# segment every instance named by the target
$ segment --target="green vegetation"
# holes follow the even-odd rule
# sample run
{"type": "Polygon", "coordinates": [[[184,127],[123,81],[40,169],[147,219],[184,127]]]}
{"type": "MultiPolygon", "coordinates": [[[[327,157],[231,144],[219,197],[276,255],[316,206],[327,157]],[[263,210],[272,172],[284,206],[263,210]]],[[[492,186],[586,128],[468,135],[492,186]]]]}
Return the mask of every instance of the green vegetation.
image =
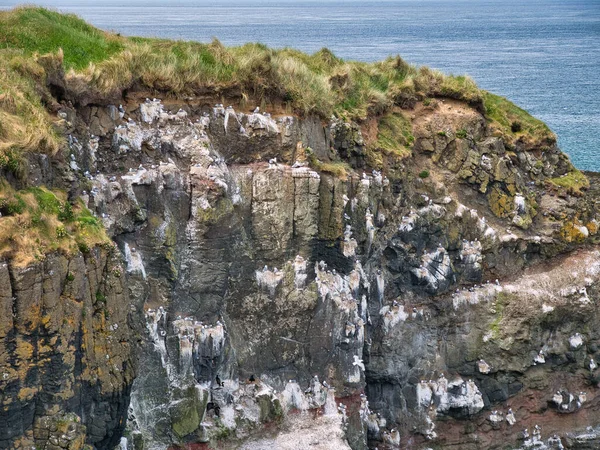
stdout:
{"type": "Polygon", "coordinates": [[[318,171],[328,173],[333,175],[337,178],[344,180],[346,180],[348,176],[352,170],[349,164],[343,161],[324,162],[318,159],[311,148],[307,147],[305,150],[306,154],[310,167],[318,171]]]}
{"type": "Polygon", "coordinates": [[[387,155],[395,155],[402,158],[411,154],[411,148],[414,141],[414,137],[412,133],[412,123],[402,113],[396,112],[381,117],[378,124],[378,130],[376,147],[387,155]]]}
{"type": "Polygon", "coordinates": [[[570,194],[575,195],[582,195],[584,190],[588,190],[590,186],[588,178],[580,171],[574,168],[572,171],[560,177],[549,179],[546,181],[552,186],[564,189],[570,194]]]}
{"type": "Polygon", "coordinates": [[[313,157],[310,160],[310,166],[318,171],[331,174],[340,179],[346,180],[351,171],[351,167],[346,163],[341,161],[329,162],[323,162],[313,157]]]}
{"type": "Polygon", "coordinates": [[[484,91],[483,96],[487,119],[491,124],[509,144],[519,139],[530,145],[538,145],[543,144],[547,145],[556,141],[556,137],[547,126],[541,121],[533,117],[525,111],[504,98],[484,91]]]}
{"type": "Polygon", "coordinates": [[[17,264],[25,265],[33,261],[42,260],[47,253],[54,251],[60,251],[68,255],[80,250],[83,244],[88,247],[107,242],[108,239],[99,221],[80,203],[74,206],[67,201],[65,193],[38,187],[34,187],[17,191],[4,181],[0,181],[0,212],[2,216],[0,223],[0,257],[10,256],[17,264]]]}
{"type": "Polygon", "coordinates": [[[19,7],[13,10],[0,14],[0,48],[14,48],[22,50],[25,55],[54,53],[61,49],[64,55],[64,64],[66,68],[83,69],[91,62],[101,61],[123,50],[123,38],[98,30],[73,14],[63,14],[37,7],[19,7]]]}
{"type": "Polygon", "coordinates": [[[457,130],[456,135],[457,138],[464,139],[467,137],[467,131],[463,129],[459,129],[461,130],[457,130]]]}
{"type": "MultiPolygon", "coordinates": [[[[413,143],[412,122],[402,111],[422,101],[425,107],[436,107],[436,98],[445,97],[465,102],[485,114],[490,123],[509,145],[517,140],[528,145],[547,145],[556,139],[545,125],[505,99],[482,91],[467,76],[448,76],[428,68],[411,66],[398,56],[374,63],[341,60],[325,48],[311,55],[287,48],[271,49],[261,44],[251,43],[237,47],[226,47],[217,40],[207,43],[124,37],[98,30],[77,17],[35,7],[21,7],[0,13],[0,172],[24,179],[27,173],[26,152],[53,154],[65,148],[64,136],[65,120],[53,114],[60,106],[56,94],[76,104],[80,99],[119,97],[127,88],[180,98],[196,94],[241,105],[269,104],[300,115],[313,114],[325,119],[334,114],[346,120],[353,120],[371,134],[367,140],[366,161],[374,168],[384,167],[385,159],[400,159],[410,155],[413,143]]],[[[106,239],[100,223],[83,206],[67,203],[62,194],[39,188],[17,191],[2,183],[0,187],[0,210],[4,217],[0,225],[0,256],[10,251],[37,259],[52,250],[88,252],[93,245],[106,239]]],[[[311,166],[344,179],[352,171],[345,161],[322,162],[310,156],[311,166]]],[[[558,186],[578,191],[586,185],[576,173],[551,182],[558,186]]],[[[456,137],[466,138],[465,130],[459,130],[456,137]]]]}
{"type": "Polygon", "coordinates": [[[45,73],[43,68],[36,62],[23,56],[23,51],[9,49],[0,49],[0,169],[4,169],[21,178],[25,175],[25,166],[22,155],[22,151],[34,151],[51,154],[57,153],[63,139],[54,127],[50,116],[43,106],[38,86],[44,83],[45,73]]]}
{"type": "Polygon", "coordinates": [[[419,172],[418,176],[423,179],[428,178],[430,174],[429,170],[421,170],[423,171],[419,172]]]}
{"type": "Polygon", "coordinates": [[[504,311],[511,299],[510,295],[500,291],[496,297],[494,304],[494,307],[496,311],[494,320],[490,323],[490,329],[492,332],[492,337],[495,339],[499,339],[501,334],[501,327],[500,325],[504,317],[504,311]]]}

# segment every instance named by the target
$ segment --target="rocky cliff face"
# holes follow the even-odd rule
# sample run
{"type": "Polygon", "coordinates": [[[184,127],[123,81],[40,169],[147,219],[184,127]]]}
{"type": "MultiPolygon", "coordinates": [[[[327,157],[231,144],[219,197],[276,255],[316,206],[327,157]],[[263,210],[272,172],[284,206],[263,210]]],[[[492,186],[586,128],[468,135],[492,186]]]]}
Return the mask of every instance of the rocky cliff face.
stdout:
{"type": "Polygon", "coordinates": [[[597,372],[600,253],[594,246],[598,229],[595,185],[586,193],[564,188],[574,169],[553,142],[509,143],[489,127],[482,113],[460,102],[441,99],[394,112],[394,118],[408,124],[415,143],[409,157],[383,152],[373,155],[373,142],[382,122],[350,123],[259,112],[245,113],[198,98],[159,101],[130,94],[121,105],[62,106],[60,113],[68,123],[69,149],[65,156],[71,197],[79,197],[100,217],[122,255],[123,271],[116,254],[99,249],[70,261],[58,256],[24,269],[0,268],[3,320],[0,330],[4,425],[0,434],[5,447],[80,448],[84,441],[101,449],[116,445],[127,420],[127,439],[120,444],[138,449],[187,448],[410,448],[487,449],[496,448],[596,448],[600,443],[594,427],[599,426],[597,372]],[[142,307],[145,326],[140,347],[134,347],[142,307]]]}
{"type": "Polygon", "coordinates": [[[2,310],[0,325],[0,362],[2,382],[0,420],[0,448],[81,449],[85,442],[100,448],[111,448],[117,444],[124,429],[135,364],[132,346],[135,337],[129,317],[132,310],[122,271],[121,260],[113,249],[96,248],[88,253],[71,259],[58,255],[50,255],[45,261],[25,267],[15,267],[9,262],[0,263],[0,303],[2,310]]]}

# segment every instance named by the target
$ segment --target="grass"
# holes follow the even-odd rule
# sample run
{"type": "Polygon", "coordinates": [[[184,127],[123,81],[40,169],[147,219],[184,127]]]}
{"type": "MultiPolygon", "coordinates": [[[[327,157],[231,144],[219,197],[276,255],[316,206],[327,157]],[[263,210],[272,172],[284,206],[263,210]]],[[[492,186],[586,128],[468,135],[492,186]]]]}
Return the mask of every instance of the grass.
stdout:
{"type": "Polygon", "coordinates": [[[410,153],[410,148],[414,142],[414,137],[412,133],[412,123],[401,113],[392,113],[381,118],[379,121],[377,145],[383,150],[392,153],[398,153],[404,156],[410,153]]]}
{"type": "Polygon", "coordinates": [[[574,195],[582,195],[585,190],[589,189],[590,183],[587,177],[580,171],[576,169],[574,169],[561,177],[559,177],[548,179],[547,182],[552,186],[564,189],[568,193],[574,195]]]}
{"type": "Polygon", "coordinates": [[[376,142],[370,145],[368,151],[368,162],[372,167],[381,168],[383,163],[383,156],[393,157],[401,159],[411,155],[414,138],[412,131],[412,123],[400,112],[395,112],[385,115],[380,118],[378,122],[376,142]]]}
{"type": "MultiPolygon", "coordinates": [[[[37,7],[19,7],[9,11],[0,11],[0,174],[12,173],[18,179],[26,179],[28,152],[53,155],[66,148],[63,131],[69,125],[55,114],[63,100],[75,104],[121,98],[126,91],[142,91],[179,98],[195,96],[255,105],[274,104],[298,115],[315,115],[325,120],[333,115],[362,124],[377,124],[367,149],[367,164],[379,168],[394,159],[409,157],[414,139],[411,120],[401,110],[413,108],[418,101],[435,108],[438,98],[450,98],[465,102],[485,114],[489,123],[509,145],[520,142],[532,147],[555,143],[555,137],[544,124],[507,100],[479,89],[470,77],[446,75],[428,68],[411,66],[398,56],[372,63],[342,60],[325,48],[309,55],[290,48],[272,49],[257,43],[228,48],[217,40],[206,43],[120,36],[99,30],[77,17],[37,7]]],[[[0,210],[4,213],[0,223],[0,256],[11,252],[21,259],[40,259],[48,251],[89,251],[93,244],[107,239],[99,223],[82,205],[69,205],[61,193],[38,189],[16,191],[5,182],[0,187],[0,210]]],[[[311,166],[344,179],[352,171],[345,161],[322,162],[311,156],[311,166]]],[[[587,185],[575,172],[566,177],[551,180],[555,185],[578,192],[587,185]]],[[[458,131],[458,138],[466,138],[466,132],[458,131]]]]}
{"type": "Polygon", "coordinates": [[[315,156],[309,157],[310,166],[318,171],[331,174],[337,178],[344,180],[346,180],[352,171],[351,167],[345,162],[341,161],[325,162],[318,160],[315,156]]]}
{"type": "Polygon", "coordinates": [[[98,30],[73,14],[62,14],[46,9],[38,7],[19,7],[10,11],[0,14],[0,48],[19,48],[27,55],[37,54],[55,53],[62,49],[64,56],[64,63],[66,68],[83,69],[91,62],[101,61],[123,50],[123,38],[98,30]]]}
{"type": "Polygon", "coordinates": [[[18,265],[26,265],[35,261],[43,260],[47,253],[58,251],[70,256],[80,250],[82,245],[89,247],[110,242],[101,224],[81,203],[74,206],[67,201],[65,193],[36,187],[16,191],[6,181],[0,181],[0,211],[1,215],[0,226],[0,258],[10,257],[18,265]]]}
{"type": "Polygon", "coordinates": [[[33,151],[50,154],[55,154],[62,145],[63,139],[45,108],[40,95],[38,86],[44,82],[45,75],[42,66],[31,59],[26,58],[21,50],[5,50],[0,50],[0,169],[6,169],[18,175],[23,175],[24,168],[22,158],[23,152],[33,151]]]}
{"type": "Polygon", "coordinates": [[[499,132],[508,144],[514,143],[519,139],[527,145],[531,146],[548,145],[552,144],[556,142],[555,136],[545,123],[535,118],[525,111],[504,98],[484,91],[483,96],[486,116],[491,125],[499,132]]]}

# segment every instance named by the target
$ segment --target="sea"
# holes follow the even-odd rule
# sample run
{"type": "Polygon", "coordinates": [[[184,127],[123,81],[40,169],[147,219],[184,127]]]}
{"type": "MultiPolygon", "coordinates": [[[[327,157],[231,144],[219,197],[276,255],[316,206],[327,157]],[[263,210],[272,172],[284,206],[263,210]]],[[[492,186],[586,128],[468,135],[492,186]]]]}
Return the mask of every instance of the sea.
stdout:
{"type": "MultiPolygon", "coordinates": [[[[237,45],[252,41],[275,47],[291,47],[312,53],[325,46],[341,57],[354,60],[372,61],[398,54],[410,63],[429,66],[450,74],[468,74],[484,89],[506,97],[547,123],[558,136],[560,146],[579,169],[600,171],[600,0],[394,0],[372,1],[350,0],[105,0],[33,0],[37,4],[76,14],[98,27],[131,36],[143,36],[207,42],[216,37],[227,45],[237,45]]],[[[12,8],[18,2],[0,0],[0,8],[12,8]]]]}

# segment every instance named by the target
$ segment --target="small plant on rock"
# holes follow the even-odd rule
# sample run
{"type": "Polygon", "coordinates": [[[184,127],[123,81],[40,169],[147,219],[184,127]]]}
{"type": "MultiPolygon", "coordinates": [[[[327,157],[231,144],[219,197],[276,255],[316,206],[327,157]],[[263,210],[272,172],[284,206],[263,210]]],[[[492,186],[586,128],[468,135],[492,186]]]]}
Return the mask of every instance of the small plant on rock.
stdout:
{"type": "Polygon", "coordinates": [[[61,204],[59,208],[58,219],[64,222],[69,222],[73,220],[74,216],[72,205],[67,201],[62,204],[61,204]]]}
{"type": "Polygon", "coordinates": [[[96,293],[96,300],[97,302],[106,303],[106,298],[104,294],[98,290],[96,293]]]}
{"type": "Polygon", "coordinates": [[[62,238],[66,237],[68,233],[63,225],[59,225],[56,229],[56,234],[58,238],[62,238]]]}

